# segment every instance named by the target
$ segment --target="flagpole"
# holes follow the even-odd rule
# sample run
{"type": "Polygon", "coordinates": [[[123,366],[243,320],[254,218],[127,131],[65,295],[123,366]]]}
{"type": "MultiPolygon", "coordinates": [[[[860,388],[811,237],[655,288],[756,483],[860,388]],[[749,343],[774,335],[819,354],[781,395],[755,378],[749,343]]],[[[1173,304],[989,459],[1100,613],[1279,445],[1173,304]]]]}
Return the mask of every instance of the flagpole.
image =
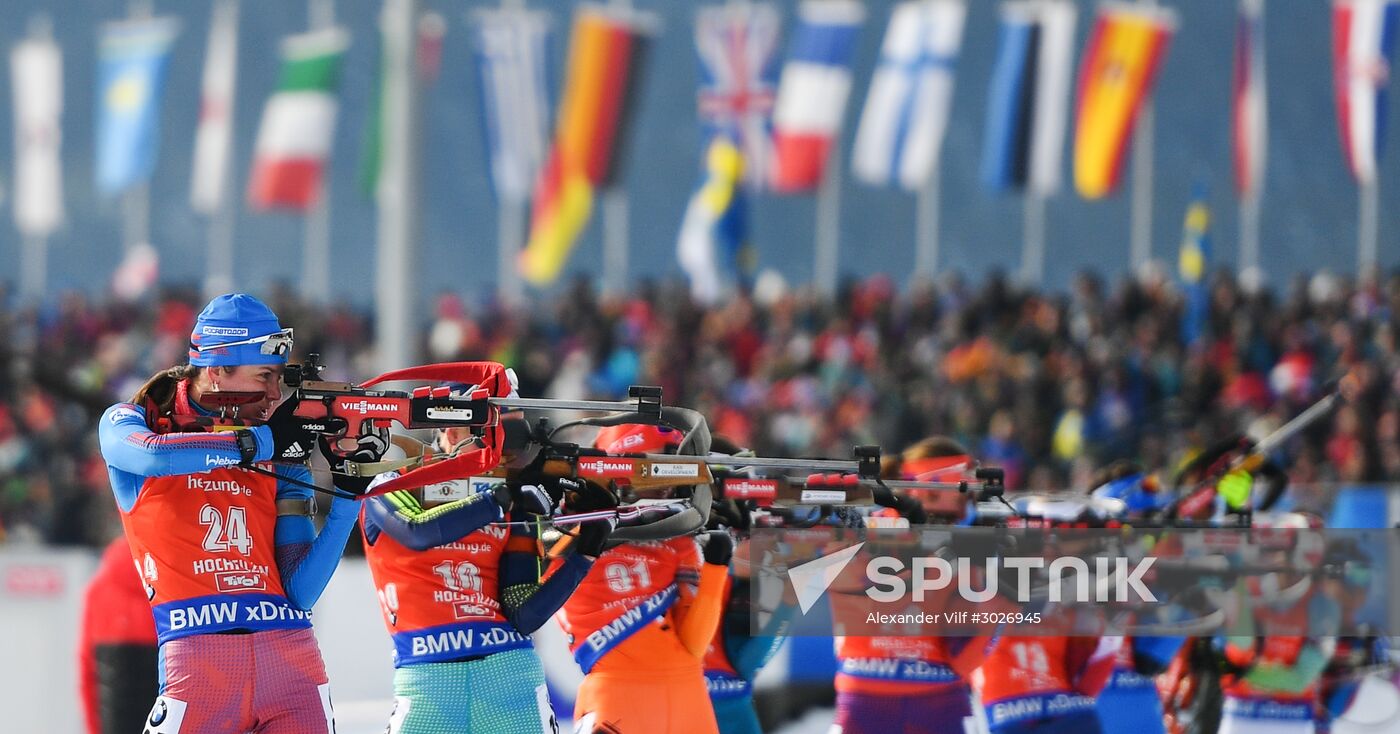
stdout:
{"type": "Polygon", "coordinates": [[[924,184],[918,191],[916,205],[916,252],[915,275],[931,279],[937,273],[940,245],[939,234],[941,174],[941,166],[935,164],[924,184]]]}
{"type": "Polygon", "coordinates": [[[418,160],[415,138],[419,127],[418,92],[414,53],[418,0],[385,0],[382,19],[385,54],[385,69],[382,164],[376,195],[378,206],[378,245],[376,253],[376,358],[381,370],[388,370],[413,363],[417,335],[413,309],[416,292],[411,285],[416,263],[417,188],[418,160]]]}
{"type": "MultiPolygon", "coordinates": [[[[326,303],[330,297],[331,260],[330,255],[330,186],[329,167],[327,164],[319,180],[313,203],[305,218],[303,264],[302,296],[311,303],[326,303]]],[[[311,30],[329,29],[335,25],[335,0],[308,0],[309,25],[311,30]]]]}
{"type": "MultiPolygon", "coordinates": [[[[628,227],[629,207],[627,192],[620,179],[602,192],[602,223],[604,247],[603,295],[608,296],[620,296],[626,291],[629,262],[629,231],[628,227]]],[[[611,0],[610,5],[616,8],[627,9],[632,7],[631,0],[611,0]]]]}
{"type": "Polygon", "coordinates": [[[1041,194],[1029,189],[1024,195],[1023,208],[1023,246],[1021,276],[1022,283],[1028,286],[1042,286],[1044,281],[1045,249],[1045,197],[1041,194]]]}
{"type": "Polygon", "coordinates": [[[1378,178],[1373,176],[1371,180],[1361,183],[1359,187],[1359,205],[1357,273],[1360,277],[1374,271],[1378,261],[1378,217],[1379,187],[1378,178]]]}
{"type": "MultiPolygon", "coordinates": [[[[1131,202],[1130,263],[1133,274],[1139,273],[1152,257],[1152,220],[1153,214],[1155,105],[1150,90],[1144,97],[1133,134],[1133,193],[1131,202]]],[[[1147,7],[1156,7],[1156,0],[1141,0],[1140,5],[1147,7]]]]}
{"type": "MultiPolygon", "coordinates": [[[[235,289],[233,243],[235,219],[234,201],[232,192],[233,178],[230,161],[234,160],[234,136],[231,130],[225,141],[224,164],[220,172],[219,195],[217,205],[208,222],[207,271],[204,290],[208,299],[235,289]]],[[[215,19],[227,15],[234,29],[235,45],[237,35],[239,4],[238,0],[218,0],[213,10],[215,19]]],[[[235,121],[236,84],[229,94],[227,110],[223,111],[231,128],[235,121]]]]}
{"type": "Polygon", "coordinates": [[[1131,267],[1134,274],[1138,273],[1151,259],[1151,242],[1153,207],[1154,165],[1153,146],[1155,113],[1153,100],[1149,95],[1143,101],[1134,133],[1133,148],[1133,191],[1131,203],[1131,267]]]}
{"type": "MultiPolygon", "coordinates": [[[[48,240],[48,233],[28,232],[23,236],[22,243],[20,288],[19,297],[23,300],[39,304],[43,299],[47,280],[48,240]]],[[[52,20],[45,12],[32,17],[28,24],[28,40],[44,42],[53,42],[52,20]]],[[[19,183],[17,175],[14,183],[19,183]]],[[[16,150],[17,156],[22,152],[16,150]]]]}
{"type": "MultiPolygon", "coordinates": [[[[524,285],[518,267],[519,254],[525,243],[527,235],[526,221],[528,202],[511,195],[500,195],[499,205],[497,209],[498,237],[498,299],[503,307],[509,310],[522,306],[524,301],[524,285]]],[[[502,10],[525,11],[526,0],[502,0],[501,5],[502,10]]]]}
{"type": "Polygon", "coordinates": [[[508,309],[513,309],[523,305],[524,299],[523,281],[518,271],[518,259],[526,239],[526,203],[514,197],[502,197],[497,211],[498,227],[498,296],[502,305],[508,309]]]}
{"type": "Polygon", "coordinates": [[[19,296],[21,301],[38,303],[43,300],[45,283],[47,278],[47,238],[41,235],[25,235],[22,240],[22,260],[19,296]]]}
{"type": "MultiPolygon", "coordinates": [[[[123,235],[124,253],[129,254],[137,247],[143,244],[149,245],[149,181],[143,180],[127,188],[123,195],[123,235]]],[[[132,20],[147,19],[154,15],[153,0],[128,0],[128,18],[132,20]]]]}
{"type": "Polygon", "coordinates": [[[1258,271],[1260,266],[1259,257],[1260,195],[1256,192],[1249,192],[1240,198],[1239,205],[1241,253],[1241,273],[1254,271],[1258,271]]]}
{"type": "Polygon", "coordinates": [[[816,206],[815,257],[813,279],[818,295],[831,298],[836,292],[838,277],[841,172],[839,148],[839,134],[836,134],[831,144],[818,193],[816,206]]]}

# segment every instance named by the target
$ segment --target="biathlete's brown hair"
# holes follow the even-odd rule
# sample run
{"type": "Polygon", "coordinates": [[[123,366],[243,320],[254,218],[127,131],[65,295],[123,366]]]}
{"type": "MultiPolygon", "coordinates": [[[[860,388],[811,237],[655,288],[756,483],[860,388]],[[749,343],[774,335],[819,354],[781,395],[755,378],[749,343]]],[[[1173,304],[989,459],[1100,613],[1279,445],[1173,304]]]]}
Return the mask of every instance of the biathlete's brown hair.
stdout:
{"type": "Polygon", "coordinates": [[[157,416],[168,415],[173,409],[178,382],[194,378],[203,368],[187,364],[174,367],[158,372],[139,388],[129,402],[142,407],[153,405],[157,416]]]}
{"type": "Polygon", "coordinates": [[[881,479],[900,479],[904,463],[925,459],[969,455],[968,451],[960,442],[945,436],[929,436],[911,445],[898,455],[884,456],[881,462],[881,479]]]}

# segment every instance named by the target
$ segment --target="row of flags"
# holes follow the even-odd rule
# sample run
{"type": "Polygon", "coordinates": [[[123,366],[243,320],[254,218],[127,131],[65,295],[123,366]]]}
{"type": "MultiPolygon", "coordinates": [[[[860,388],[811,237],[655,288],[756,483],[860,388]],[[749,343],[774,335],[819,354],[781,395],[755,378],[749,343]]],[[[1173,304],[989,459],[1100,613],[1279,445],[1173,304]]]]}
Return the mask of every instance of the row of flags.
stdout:
{"type": "MultiPolygon", "coordinates": [[[[728,3],[698,8],[693,32],[701,81],[696,99],[706,162],[677,244],[696,282],[716,283],[717,276],[699,269],[736,262],[746,239],[741,211],[756,190],[799,194],[819,187],[833,161],[855,79],[852,64],[868,11],[859,0],[802,0],[780,62],[781,15],[770,2],[728,3]]],[[[528,242],[520,258],[520,271],[536,285],[556,278],[590,216],[597,192],[616,184],[658,19],[631,8],[583,3],[575,12],[557,111],[549,51],[552,30],[549,14],[520,7],[473,12],[472,41],[493,191],[500,200],[531,206],[528,242]]],[[[989,189],[1047,196],[1059,189],[1065,136],[1072,129],[1072,179],[1078,193],[1093,200],[1115,191],[1138,112],[1149,95],[1177,22],[1171,10],[1150,4],[1101,3],[1075,70],[1076,4],[1071,0],[1007,0],[1001,4],[997,54],[987,98],[980,178],[989,189]]],[[[934,174],[946,132],[967,10],[965,0],[905,0],[894,5],[857,125],[849,169],[863,183],[916,191],[934,174]]],[[[350,38],[343,28],[328,28],[284,38],[279,82],[263,111],[246,199],[255,207],[306,210],[319,194],[335,125],[339,71],[350,38]]],[[[150,178],[159,138],[157,107],[179,22],[171,17],[105,23],[99,37],[97,186],[106,195],[150,178]]],[[[1333,56],[1339,126],[1348,165],[1359,182],[1373,181],[1385,123],[1385,92],[1400,6],[1396,0],[1333,0],[1333,56]]],[[[62,105],[62,57],[52,40],[30,39],[11,53],[16,115],[16,223],[24,234],[43,236],[62,222],[59,152],[62,105]]],[[[190,202],[198,212],[213,212],[225,197],[237,61],[237,4],[217,0],[209,32],[190,202]]],[[[1237,188],[1241,196],[1257,196],[1263,176],[1267,136],[1262,0],[1239,0],[1231,123],[1237,188]]]]}
{"type": "MultiPolygon", "coordinates": [[[[278,88],[266,103],[257,140],[247,200],[256,208],[308,209],[315,201],[333,136],[339,68],[350,38],[343,28],[331,28],[283,38],[278,88]]],[[[95,184],[100,194],[113,196],[148,180],[153,174],[160,141],[159,110],[172,47],[182,27],[176,18],[160,17],[106,22],[99,31],[95,184]]],[[[15,215],[17,228],[26,236],[45,237],[61,225],[63,217],[60,157],[62,98],[62,62],[60,50],[51,38],[30,38],[15,46],[11,55],[16,121],[15,215]]],[[[193,210],[211,215],[221,204],[228,175],[237,61],[238,5],[234,0],[219,0],[214,4],[202,78],[199,122],[195,136],[190,201],[193,210]]]]}

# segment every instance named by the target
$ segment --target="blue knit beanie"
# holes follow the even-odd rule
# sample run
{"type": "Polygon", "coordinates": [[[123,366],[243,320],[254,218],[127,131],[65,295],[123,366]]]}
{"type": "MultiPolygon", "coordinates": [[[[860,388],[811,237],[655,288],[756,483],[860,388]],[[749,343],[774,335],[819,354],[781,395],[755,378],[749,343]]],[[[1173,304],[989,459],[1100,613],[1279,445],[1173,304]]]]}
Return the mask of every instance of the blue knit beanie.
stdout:
{"type": "Polygon", "coordinates": [[[190,338],[189,363],[196,366],[227,366],[273,364],[286,364],[286,353],[264,353],[265,342],[233,344],[277,333],[283,331],[277,317],[269,307],[251,295],[239,293],[216,296],[200,313],[190,338]],[[222,344],[232,344],[232,346],[210,349],[222,344]]]}

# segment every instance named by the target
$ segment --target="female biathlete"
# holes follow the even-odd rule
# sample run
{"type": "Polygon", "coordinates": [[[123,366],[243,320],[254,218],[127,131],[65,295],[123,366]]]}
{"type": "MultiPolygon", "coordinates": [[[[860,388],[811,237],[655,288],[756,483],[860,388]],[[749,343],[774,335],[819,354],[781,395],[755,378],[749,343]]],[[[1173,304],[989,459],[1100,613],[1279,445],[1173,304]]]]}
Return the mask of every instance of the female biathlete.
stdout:
{"type": "MultiPolygon", "coordinates": [[[[727,531],[710,531],[702,555],[694,537],[686,535],[665,540],[623,543],[605,551],[556,617],[584,674],[575,705],[575,732],[613,734],[712,734],[718,730],[707,692],[701,661],[716,629],[733,543],[727,531]]],[[[624,425],[603,430],[594,444],[610,453],[674,453],[682,437],[680,432],[639,425],[624,425]]]]}
{"type": "MultiPolygon", "coordinates": [[[[1125,636],[1110,680],[1095,702],[1103,734],[1166,734],[1163,707],[1154,677],[1166,670],[1185,642],[1184,637],[1155,635],[1151,636],[1125,636]]],[[[1089,501],[1094,516],[1100,520],[1114,520],[1130,524],[1152,520],[1166,507],[1170,499],[1158,486],[1155,476],[1145,474],[1141,467],[1132,462],[1118,461],[1103,469],[1097,479],[1089,501]]],[[[1133,622],[1143,624],[1153,621],[1165,621],[1166,613],[1150,609],[1132,616],[1133,622]]],[[[1163,555],[1163,545],[1158,544],[1153,554],[1163,555]]]]}
{"type": "MultiPolygon", "coordinates": [[[[613,525],[605,522],[583,523],[570,547],[572,553],[541,583],[542,555],[535,519],[549,513],[561,494],[583,489],[571,480],[542,478],[541,485],[513,485],[476,478],[431,485],[425,490],[392,492],[366,500],[361,520],[368,563],[394,649],[396,705],[389,726],[389,734],[436,734],[442,732],[490,732],[502,734],[535,734],[558,731],[540,662],[528,637],[554,614],[590,569],[613,525]]],[[[466,429],[452,428],[439,433],[439,448],[449,455],[471,437],[466,429]]]]}
{"type": "MultiPolygon", "coordinates": [[[[835,679],[836,711],[831,734],[860,734],[881,732],[922,733],[962,732],[965,718],[971,716],[971,695],[967,680],[983,660],[991,640],[990,636],[956,637],[912,634],[874,635],[837,635],[835,645],[838,668],[835,679]]],[[[970,469],[972,460],[965,448],[950,438],[933,436],[914,444],[881,468],[885,478],[925,481],[958,481],[970,469]]],[[[914,509],[914,520],[953,525],[964,518],[966,498],[955,493],[928,493],[915,498],[904,498],[906,516],[914,509]]],[[[869,603],[862,588],[831,594],[834,618],[863,624],[869,603]]],[[[866,522],[871,528],[888,524],[892,510],[877,510],[866,522]]]]}
{"type": "Polygon", "coordinates": [[[204,733],[323,734],[334,730],[324,663],[311,629],[310,611],[337,564],[359,509],[357,501],[336,497],[319,536],[311,519],[315,507],[309,487],[310,473],[302,464],[319,441],[287,403],[275,410],[292,334],[263,303],[243,293],[215,297],[197,318],[187,364],[155,375],[130,401],[112,406],[101,416],[100,444],[129,544],[154,614],[160,648],[160,693],[143,729],[150,734],[204,733]],[[219,391],[259,392],[262,397],[241,407],[240,418],[266,419],[266,424],[229,433],[167,433],[172,417],[208,415],[219,391]]]}
{"type": "Polygon", "coordinates": [[[1219,734],[1313,734],[1317,729],[1315,719],[1322,674],[1336,651],[1336,636],[1342,618],[1340,606],[1324,592],[1319,581],[1306,574],[1306,570],[1321,566],[1325,552],[1321,518],[1307,513],[1293,512],[1254,516],[1252,528],[1272,529],[1274,533],[1254,535],[1255,543],[1264,548],[1259,562],[1298,569],[1239,580],[1236,587],[1243,624],[1224,640],[1224,657],[1232,670],[1222,678],[1223,705],[1219,734]]]}
{"type": "MultiPolygon", "coordinates": [[[[721,619],[703,660],[704,675],[720,734],[761,734],[762,730],[754,703],[752,683],[759,670],[775,656],[785,640],[785,634],[796,612],[796,603],[780,603],[757,634],[752,634],[751,621],[752,568],[750,563],[749,512],[733,500],[717,500],[711,508],[711,526],[722,524],[738,532],[729,575],[724,588],[721,619]]],[[[712,439],[711,454],[738,455],[745,450],[716,435],[712,439]]]]}
{"type": "MultiPolygon", "coordinates": [[[[1123,637],[1102,635],[1104,620],[1101,614],[1051,604],[1041,609],[1042,621],[1036,629],[1041,635],[1001,636],[974,678],[988,729],[995,734],[1102,734],[1095,700],[1109,682],[1119,662],[1123,637]]],[[[1033,511],[1043,521],[1071,523],[1081,520],[1086,510],[1082,503],[1051,500],[1033,511]]],[[[1074,555],[1081,540],[1062,541],[1057,550],[1064,555],[1074,555]]]]}

